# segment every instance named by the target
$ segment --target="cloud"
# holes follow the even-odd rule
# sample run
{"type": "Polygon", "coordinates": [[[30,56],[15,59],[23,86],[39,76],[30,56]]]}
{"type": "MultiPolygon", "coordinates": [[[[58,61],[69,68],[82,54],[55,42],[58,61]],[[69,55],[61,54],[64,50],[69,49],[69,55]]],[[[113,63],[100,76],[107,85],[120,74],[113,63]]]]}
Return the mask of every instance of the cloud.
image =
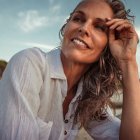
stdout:
{"type": "Polygon", "coordinates": [[[18,15],[18,19],[17,23],[21,30],[27,33],[43,27],[50,27],[56,24],[61,23],[62,23],[63,20],[64,22],[64,16],[60,15],[59,14],[60,9],[61,11],[61,6],[59,5],[53,5],[49,10],[48,8],[46,13],[43,13],[46,15],[44,16],[40,11],[36,10],[30,10],[23,12],[19,12],[18,15]]]}
{"type": "Polygon", "coordinates": [[[30,10],[26,12],[21,12],[18,14],[19,18],[18,24],[21,29],[25,32],[33,31],[34,29],[39,28],[45,26],[47,26],[48,21],[47,17],[43,16],[41,16],[37,10],[30,10]]]}
{"type": "Polygon", "coordinates": [[[52,4],[54,3],[54,0],[49,0],[49,3],[52,4]]]}
{"type": "Polygon", "coordinates": [[[50,12],[51,14],[60,12],[61,8],[61,6],[59,5],[54,5],[50,10],[50,12]]]}

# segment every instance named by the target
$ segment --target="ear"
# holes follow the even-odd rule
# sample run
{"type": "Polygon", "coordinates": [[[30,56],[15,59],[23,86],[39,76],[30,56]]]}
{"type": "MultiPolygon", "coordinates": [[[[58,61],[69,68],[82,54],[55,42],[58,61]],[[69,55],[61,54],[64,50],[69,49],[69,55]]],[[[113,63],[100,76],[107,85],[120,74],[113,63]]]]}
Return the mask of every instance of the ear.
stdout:
{"type": "Polygon", "coordinates": [[[66,25],[66,23],[62,26],[61,31],[62,36],[64,36],[66,25]]]}
{"type": "Polygon", "coordinates": [[[69,16],[67,20],[66,18],[66,20],[60,31],[62,36],[64,36],[65,31],[67,23],[69,22],[70,18],[69,16]]]}
{"type": "Polygon", "coordinates": [[[68,19],[63,26],[62,25],[61,32],[62,36],[64,36],[64,35],[68,21],[68,19]]]}

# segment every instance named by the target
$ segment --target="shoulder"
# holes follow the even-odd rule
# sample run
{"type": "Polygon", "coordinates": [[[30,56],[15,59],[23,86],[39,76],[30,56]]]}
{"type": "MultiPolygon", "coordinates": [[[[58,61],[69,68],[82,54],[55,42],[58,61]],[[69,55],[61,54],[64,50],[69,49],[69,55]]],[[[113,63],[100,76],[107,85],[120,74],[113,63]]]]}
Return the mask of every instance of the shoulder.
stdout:
{"type": "Polygon", "coordinates": [[[21,51],[17,53],[10,59],[9,63],[12,64],[10,63],[14,64],[21,65],[25,63],[30,63],[40,65],[44,65],[45,63],[46,53],[41,50],[42,49],[36,48],[28,48],[30,49],[26,49],[21,51]]]}
{"type": "Polygon", "coordinates": [[[45,60],[46,53],[41,50],[42,49],[36,48],[28,48],[30,49],[26,49],[19,52],[14,55],[11,59],[11,60],[15,59],[14,60],[16,59],[18,61],[20,59],[25,60],[23,59],[27,59],[31,61],[36,60],[43,61],[44,58],[45,60]]]}
{"type": "Polygon", "coordinates": [[[41,73],[43,74],[45,70],[46,57],[46,53],[41,50],[38,48],[28,48],[30,49],[26,49],[21,51],[17,53],[12,57],[8,63],[7,68],[6,66],[5,72],[7,75],[10,74],[15,75],[13,74],[18,74],[20,75],[22,73],[27,73],[28,70],[28,74],[30,72],[34,73],[33,72],[41,73]]]}

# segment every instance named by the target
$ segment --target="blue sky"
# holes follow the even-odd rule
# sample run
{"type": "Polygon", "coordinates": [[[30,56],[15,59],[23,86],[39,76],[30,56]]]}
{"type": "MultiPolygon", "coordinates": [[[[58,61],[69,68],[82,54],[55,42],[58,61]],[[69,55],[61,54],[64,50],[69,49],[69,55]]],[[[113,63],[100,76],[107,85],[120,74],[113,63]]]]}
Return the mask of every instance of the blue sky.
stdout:
{"type": "MultiPolygon", "coordinates": [[[[0,0],[0,59],[4,59],[8,61],[15,53],[21,50],[32,47],[39,47],[46,51],[50,50],[51,48],[59,46],[59,39],[58,34],[59,30],[65,21],[65,20],[69,15],[69,14],[80,0],[26,0],[0,0]]],[[[139,8],[140,2],[139,0],[124,0],[127,8],[131,9],[132,13],[136,16],[135,22],[135,26],[137,31],[140,37],[140,18],[139,14],[140,12],[139,8]]],[[[137,55],[137,60],[139,64],[139,70],[140,68],[140,45],[139,43],[137,55]]]]}

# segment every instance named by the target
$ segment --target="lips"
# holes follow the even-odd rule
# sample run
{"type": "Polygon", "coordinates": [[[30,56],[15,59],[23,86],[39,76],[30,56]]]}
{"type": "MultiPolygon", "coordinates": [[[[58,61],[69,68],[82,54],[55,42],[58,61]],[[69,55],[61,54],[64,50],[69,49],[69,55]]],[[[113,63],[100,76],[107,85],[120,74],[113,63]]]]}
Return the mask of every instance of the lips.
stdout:
{"type": "Polygon", "coordinates": [[[89,48],[88,44],[83,40],[79,38],[73,38],[72,41],[73,43],[83,48],[83,49],[87,48],[85,49],[89,48]]]}

